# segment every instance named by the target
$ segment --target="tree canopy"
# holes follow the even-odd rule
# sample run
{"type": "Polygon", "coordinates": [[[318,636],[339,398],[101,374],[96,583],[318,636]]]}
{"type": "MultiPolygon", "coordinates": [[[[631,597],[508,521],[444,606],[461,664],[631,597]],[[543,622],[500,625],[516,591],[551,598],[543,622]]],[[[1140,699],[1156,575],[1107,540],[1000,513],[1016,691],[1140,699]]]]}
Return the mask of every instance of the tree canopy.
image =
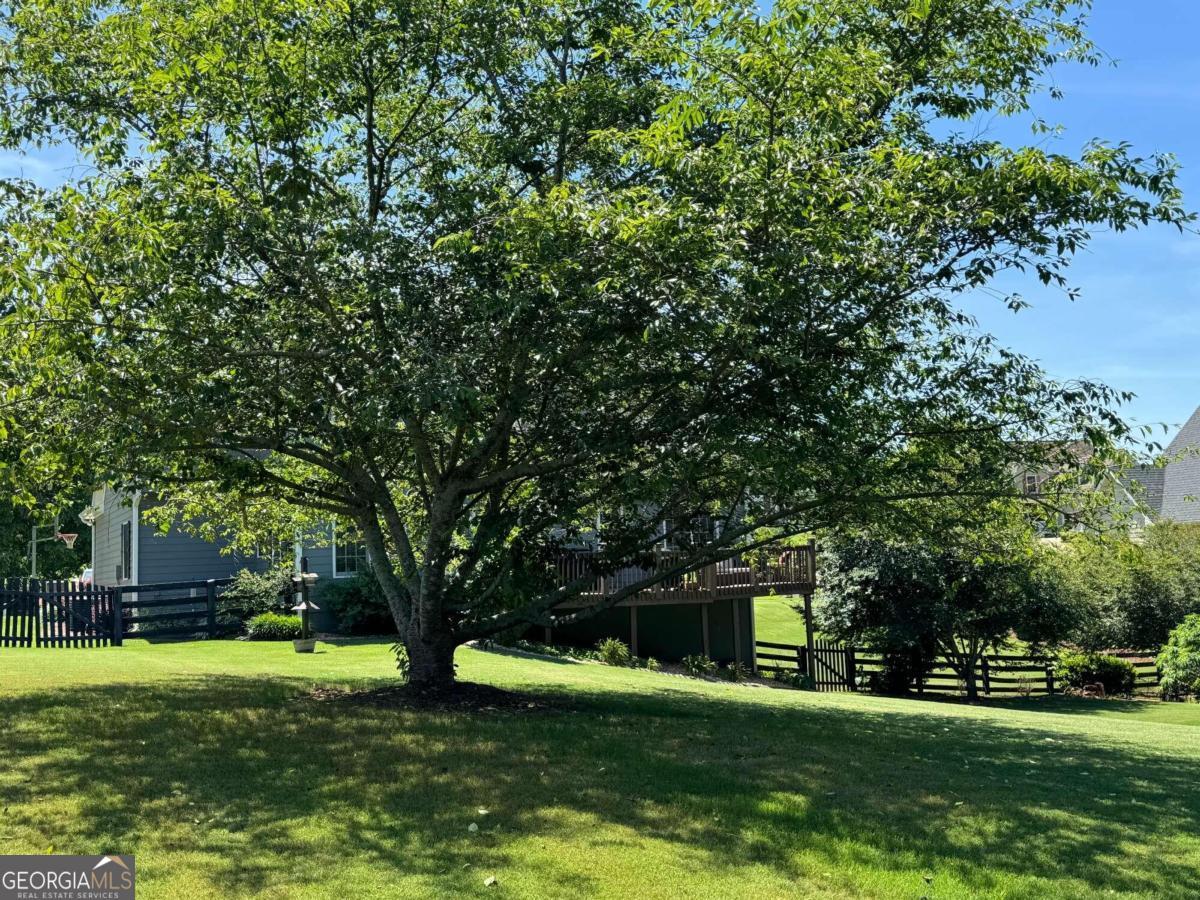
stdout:
{"type": "Polygon", "coordinates": [[[999,652],[1015,638],[1034,649],[1059,643],[1075,634],[1084,610],[1040,562],[1049,552],[1015,529],[995,534],[973,547],[958,541],[902,544],[864,537],[833,541],[824,549],[819,601],[821,630],[834,638],[883,652],[885,689],[905,692],[927,675],[941,656],[963,681],[969,699],[978,697],[977,668],[984,653],[999,652]]]}
{"type": "Polygon", "coordinates": [[[1097,60],[1075,3],[1045,0],[782,0],[763,13],[755,2],[325,0],[26,0],[0,4],[0,147],[74,146],[82,163],[65,185],[50,188],[12,179],[0,184],[0,371],[3,437],[20,451],[3,473],[19,486],[82,464],[111,483],[157,491],[165,514],[204,518],[208,529],[282,534],[332,517],[361,531],[420,683],[448,681],[455,644],[525,623],[547,623],[584,581],[556,585],[549,559],[583,534],[600,543],[594,567],[615,567],[701,514],[718,525],[679,562],[686,569],[766,541],[844,521],[921,520],[924,501],[1011,493],[1014,466],[1046,465],[1073,438],[1103,449],[1126,433],[1102,384],[1051,382],[1035,364],[977,332],[961,301],[1014,266],[1066,287],[1064,269],[1094,229],[1186,222],[1170,157],[1138,158],[1127,145],[1095,143],[1075,157],[979,137],[972,119],[1023,111],[1057,62],[1097,60]]]}
{"type": "Polygon", "coordinates": [[[1045,564],[1052,575],[1087,613],[1074,640],[1083,647],[1094,650],[1117,648],[1145,649],[1162,647],[1175,627],[1189,615],[1200,613],[1200,525],[1160,522],[1148,526],[1136,540],[1121,534],[1067,534],[1055,552],[1045,556],[1045,564]]]}

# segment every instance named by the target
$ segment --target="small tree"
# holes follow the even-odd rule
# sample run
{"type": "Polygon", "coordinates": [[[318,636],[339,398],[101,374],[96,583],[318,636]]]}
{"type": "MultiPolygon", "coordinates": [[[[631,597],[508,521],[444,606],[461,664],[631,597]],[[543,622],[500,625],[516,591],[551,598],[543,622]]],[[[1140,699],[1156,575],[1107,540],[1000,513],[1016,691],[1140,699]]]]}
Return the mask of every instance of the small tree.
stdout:
{"type": "Polygon", "coordinates": [[[919,545],[901,545],[873,538],[857,538],[827,546],[823,559],[823,576],[818,601],[822,630],[841,640],[880,649],[895,671],[916,680],[928,671],[936,655],[943,655],[964,683],[969,700],[978,698],[977,668],[984,653],[998,649],[1014,636],[1035,645],[1062,641],[1076,622],[1073,606],[1028,553],[978,555],[960,548],[935,548],[919,545]]]}
{"type": "Polygon", "coordinates": [[[1186,617],[1182,623],[1172,631],[1166,646],[1158,658],[1157,663],[1161,673],[1161,689],[1164,697],[1177,699],[1187,696],[1200,696],[1200,614],[1193,614],[1186,617]]]}

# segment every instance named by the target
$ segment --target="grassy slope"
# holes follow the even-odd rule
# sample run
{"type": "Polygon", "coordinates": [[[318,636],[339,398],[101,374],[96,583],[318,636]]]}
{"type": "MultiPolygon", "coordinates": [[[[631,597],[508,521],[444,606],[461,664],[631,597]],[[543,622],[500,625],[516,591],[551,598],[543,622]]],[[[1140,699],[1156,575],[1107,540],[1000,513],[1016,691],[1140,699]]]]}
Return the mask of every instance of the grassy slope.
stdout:
{"type": "Polygon", "coordinates": [[[1200,706],[1035,701],[998,708],[751,688],[589,665],[524,660],[464,650],[459,656],[462,677],[569,699],[571,712],[425,714],[311,701],[303,695],[313,683],[367,684],[391,676],[385,644],[327,647],[315,657],[296,656],[288,645],[217,642],[152,646],[134,642],[123,648],[77,651],[0,651],[0,848],[5,852],[135,852],[142,898],[495,896],[552,897],[1091,897],[1106,891],[1130,897],[1200,896],[1200,706]]]}
{"type": "Polygon", "coordinates": [[[799,597],[763,596],[755,599],[755,630],[756,640],[799,645],[805,644],[805,627],[803,615],[794,607],[802,601],[799,597]]]}

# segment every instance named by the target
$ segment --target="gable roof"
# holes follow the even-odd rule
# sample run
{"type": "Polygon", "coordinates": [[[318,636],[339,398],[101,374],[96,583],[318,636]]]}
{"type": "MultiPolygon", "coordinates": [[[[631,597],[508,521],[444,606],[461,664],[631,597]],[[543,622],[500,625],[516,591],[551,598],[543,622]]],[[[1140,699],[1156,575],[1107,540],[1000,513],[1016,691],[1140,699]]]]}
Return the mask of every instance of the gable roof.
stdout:
{"type": "MultiPolygon", "coordinates": [[[[1162,475],[1161,502],[1155,508],[1163,519],[1188,523],[1200,522],[1200,409],[1198,407],[1168,446],[1166,452],[1169,462],[1161,469],[1162,475]]],[[[1150,485],[1143,481],[1147,488],[1147,496],[1151,493],[1150,485]]]]}

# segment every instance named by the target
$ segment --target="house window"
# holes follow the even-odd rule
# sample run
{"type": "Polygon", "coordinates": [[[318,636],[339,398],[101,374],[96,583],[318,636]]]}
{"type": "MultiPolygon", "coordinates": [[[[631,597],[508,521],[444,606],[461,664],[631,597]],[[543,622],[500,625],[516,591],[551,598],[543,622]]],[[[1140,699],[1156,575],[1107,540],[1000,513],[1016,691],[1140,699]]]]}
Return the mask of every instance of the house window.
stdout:
{"type": "Polygon", "coordinates": [[[366,572],[369,564],[367,551],[364,543],[357,540],[339,540],[336,530],[333,536],[333,573],[335,578],[351,577],[361,572],[366,572]]]}
{"type": "Polygon", "coordinates": [[[120,563],[117,574],[118,581],[131,579],[132,575],[132,523],[126,522],[121,525],[120,538],[120,563]]]}

